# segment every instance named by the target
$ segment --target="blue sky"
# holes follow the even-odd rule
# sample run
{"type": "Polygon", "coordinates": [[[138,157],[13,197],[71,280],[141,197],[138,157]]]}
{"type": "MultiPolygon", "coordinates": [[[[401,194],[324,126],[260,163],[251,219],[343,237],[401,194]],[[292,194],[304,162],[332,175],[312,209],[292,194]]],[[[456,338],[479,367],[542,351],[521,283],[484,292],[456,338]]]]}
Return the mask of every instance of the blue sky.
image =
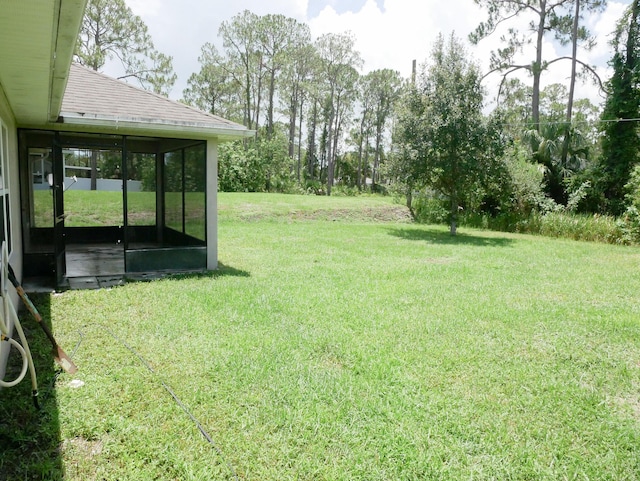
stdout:
{"type": "MultiPolygon", "coordinates": [[[[356,47],[365,61],[363,73],[380,68],[394,68],[404,76],[410,76],[412,59],[422,63],[429,57],[433,44],[439,33],[449,35],[453,32],[464,41],[485,15],[471,0],[268,0],[145,0],[125,0],[132,9],[147,25],[158,49],[171,56],[178,79],[171,94],[172,98],[179,99],[190,75],[199,69],[198,58],[201,47],[207,41],[221,47],[217,34],[220,23],[247,9],[257,14],[283,14],[309,24],[314,38],[329,32],[338,33],[351,31],[357,39],[356,47]]],[[[608,38],[629,0],[609,0],[607,9],[603,14],[593,15],[587,19],[587,26],[598,38],[598,45],[592,52],[581,52],[581,58],[596,66],[602,77],[608,77],[607,61],[612,56],[608,38]]],[[[490,52],[500,46],[500,35],[493,35],[476,47],[468,46],[469,54],[484,70],[488,68],[490,52]]],[[[545,83],[561,82],[567,84],[568,63],[559,62],[542,78],[545,83]]],[[[591,82],[578,86],[578,98],[587,97],[596,102],[602,99],[591,82]]],[[[550,38],[545,43],[545,58],[550,59],[562,54],[559,45],[550,38]]],[[[488,88],[496,87],[499,77],[487,79],[488,88]]],[[[518,27],[526,31],[528,19],[521,18],[518,27]]],[[[528,63],[532,58],[531,54],[523,56],[522,61],[528,63]]],[[[106,70],[113,75],[118,75],[115,71],[106,70]]]]}

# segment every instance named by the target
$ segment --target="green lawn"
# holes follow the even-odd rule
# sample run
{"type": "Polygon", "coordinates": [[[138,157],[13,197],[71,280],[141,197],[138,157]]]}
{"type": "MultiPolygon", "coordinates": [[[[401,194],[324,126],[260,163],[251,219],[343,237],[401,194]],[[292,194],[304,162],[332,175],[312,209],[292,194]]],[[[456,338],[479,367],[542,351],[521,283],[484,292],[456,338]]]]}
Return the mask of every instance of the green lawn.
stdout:
{"type": "Polygon", "coordinates": [[[68,353],[81,341],[74,356],[84,387],[72,388],[72,377],[63,373],[40,415],[28,407],[29,385],[0,392],[0,447],[0,473],[17,473],[15,479],[57,479],[74,480],[170,479],[191,480],[236,479],[265,480],[558,480],[640,480],[640,249],[464,229],[453,239],[445,227],[419,226],[403,221],[396,205],[385,199],[221,194],[220,199],[219,253],[222,269],[209,275],[130,284],[110,290],[69,292],[38,298],[39,305],[49,314],[58,340],[68,353]],[[212,436],[212,447],[161,385],[164,380],[212,436]],[[110,331],[138,352],[156,372],[155,377],[110,331]],[[25,404],[16,416],[16,400],[25,398],[25,404]]]}

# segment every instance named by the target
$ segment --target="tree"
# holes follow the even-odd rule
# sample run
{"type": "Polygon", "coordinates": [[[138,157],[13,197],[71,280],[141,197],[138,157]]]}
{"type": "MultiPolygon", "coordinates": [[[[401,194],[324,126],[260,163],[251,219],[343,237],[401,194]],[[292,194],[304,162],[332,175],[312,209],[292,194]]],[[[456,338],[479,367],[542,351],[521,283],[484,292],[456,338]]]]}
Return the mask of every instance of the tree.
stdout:
{"type": "Polygon", "coordinates": [[[124,72],[120,79],[135,78],[143,88],[167,96],[176,79],[176,75],[173,71],[172,58],[156,51],[146,25],[139,16],[135,15],[123,0],[88,0],[82,25],[76,45],[75,61],[98,72],[108,60],[116,58],[121,62],[124,72]]]}
{"type": "Polygon", "coordinates": [[[448,198],[449,204],[451,236],[456,234],[458,210],[464,203],[470,193],[494,170],[494,164],[500,156],[502,145],[497,126],[486,120],[482,113],[483,95],[479,68],[467,59],[464,46],[452,35],[447,44],[441,35],[437,41],[432,54],[432,63],[421,75],[405,100],[405,105],[398,121],[398,139],[401,143],[400,154],[409,160],[404,162],[410,176],[419,179],[423,185],[448,198]]]}
{"type": "Polygon", "coordinates": [[[242,114],[238,112],[239,99],[225,59],[219,53],[213,44],[207,43],[201,48],[201,54],[198,59],[201,65],[200,71],[191,75],[188,80],[188,86],[183,92],[183,101],[206,112],[234,120],[242,121],[242,114]]]}
{"type": "Polygon", "coordinates": [[[360,191],[362,188],[362,177],[365,170],[365,160],[368,165],[368,159],[370,147],[370,139],[373,129],[374,92],[371,86],[371,76],[368,74],[360,78],[358,83],[359,93],[359,103],[361,107],[361,113],[358,122],[358,128],[353,130],[351,135],[352,141],[357,146],[357,153],[358,163],[356,177],[356,185],[360,191]]]}
{"type": "Polygon", "coordinates": [[[501,24],[521,15],[531,15],[536,19],[530,23],[531,36],[521,33],[512,27],[508,31],[508,35],[501,38],[506,46],[492,53],[489,73],[502,72],[502,85],[511,74],[521,70],[527,71],[532,77],[531,111],[534,128],[538,129],[540,122],[539,106],[542,74],[550,65],[561,60],[570,60],[575,63],[579,63],[599,81],[599,78],[591,66],[579,60],[575,54],[571,57],[562,56],[548,61],[543,57],[543,42],[546,32],[555,32],[558,38],[565,38],[572,35],[572,42],[577,47],[577,41],[589,38],[586,29],[577,27],[577,22],[583,10],[594,11],[602,7],[603,0],[582,0],[583,9],[577,4],[575,17],[567,10],[579,0],[474,0],[475,3],[486,8],[488,15],[487,20],[481,23],[469,37],[474,44],[494,33],[501,24]],[[531,43],[535,44],[535,59],[530,63],[519,63],[515,57],[522,52],[524,47],[531,43]],[[567,33],[567,25],[571,26],[567,33]]]}
{"type": "Polygon", "coordinates": [[[531,123],[531,107],[530,103],[531,95],[531,87],[526,86],[519,78],[511,78],[505,80],[502,86],[502,94],[497,105],[497,109],[501,111],[504,117],[505,123],[505,134],[514,139],[520,138],[522,133],[522,127],[531,123]]]}
{"type": "Polygon", "coordinates": [[[608,83],[608,93],[602,117],[604,134],[602,145],[602,158],[600,164],[603,192],[607,202],[607,210],[616,215],[624,212],[624,186],[628,183],[631,170],[640,160],[640,139],[638,135],[638,118],[640,118],[640,0],[633,0],[617,26],[612,43],[614,54],[610,64],[615,71],[608,83]]]}
{"type": "Polygon", "coordinates": [[[562,154],[566,130],[565,123],[543,123],[538,130],[534,129],[525,132],[523,137],[529,143],[533,162],[541,166],[544,173],[544,181],[546,193],[558,204],[566,205],[569,197],[566,188],[566,181],[572,176],[585,168],[589,153],[589,144],[582,134],[581,130],[574,126],[570,127],[569,136],[570,141],[567,148],[567,155],[563,158],[562,154]]]}
{"type": "Polygon", "coordinates": [[[583,17],[585,11],[590,12],[601,10],[606,6],[606,0],[573,0],[575,11],[572,20],[569,14],[559,19],[556,37],[564,44],[572,43],[571,69],[569,93],[566,111],[566,118],[563,145],[561,155],[561,164],[566,163],[571,141],[571,125],[573,114],[575,91],[575,85],[577,76],[578,52],[578,48],[580,40],[587,40],[589,44],[589,48],[595,43],[594,39],[589,38],[589,33],[584,27],[580,27],[580,21],[583,17]]]}
{"type": "Polygon", "coordinates": [[[376,177],[379,170],[383,151],[383,139],[386,127],[400,93],[401,81],[400,73],[389,69],[383,69],[371,72],[367,75],[368,81],[367,83],[373,103],[373,114],[372,118],[375,142],[374,161],[372,171],[372,188],[375,189],[376,177]]]}
{"type": "Polygon", "coordinates": [[[259,17],[246,9],[232,18],[230,22],[222,22],[218,34],[222,38],[227,60],[226,64],[228,72],[239,87],[241,92],[243,115],[243,124],[249,128],[258,130],[259,124],[263,74],[264,76],[264,65],[262,61],[262,55],[257,47],[257,33],[259,17]]]}
{"type": "Polygon", "coordinates": [[[266,125],[268,138],[272,138],[274,127],[274,115],[276,88],[276,81],[283,70],[293,61],[296,50],[309,43],[311,37],[309,27],[283,15],[270,15],[260,17],[257,24],[257,47],[262,54],[262,62],[264,66],[267,78],[267,114],[266,125]]]}
{"type": "MultiPolygon", "coordinates": [[[[135,15],[123,0],[89,0],[86,7],[82,25],[76,44],[74,57],[77,62],[98,72],[113,57],[119,58],[125,73],[119,79],[135,78],[142,87],[163,95],[168,94],[176,79],[172,66],[172,58],[156,51],[146,26],[140,17],[135,15]]],[[[91,161],[91,191],[97,188],[97,154],[93,153],[91,161]]]]}
{"type": "Polygon", "coordinates": [[[301,158],[302,126],[305,103],[310,98],[309,85],[312,81],[313,73],[317,63],[317,57],[315,49],[311,43],[309,28],[305,25],[303,35],[298,39],[299,43],[292,51],[280,81],[280,87],[281,99],[284,105],[284,112],[289,116],[289,140],[288,149],[289,157],[294,158],[297,132],[298,151],[297,156],[297,180],[301,181],[301,158]]]}
{"type": "Polygon", "coordinates": [[[326,132],[327,194],[330,195],[335,173],[335,158],[341,131],[343,127],[343,122],[348,115],[355,98],[355,88],[358,77],[357,69],[361,67],[363,62],[359,52],[354,49],[355,39],[350,33],[344,34],[325,34],[317,40],[316,45],[321,61],[322,71],[326,84],[327,95],[325,102],[326,132]]]}
{"type": "MultiPolygon", "coordinates": [[[[516,141],[521,141],[523,146],[528,147],[530,155],[529,159],[540,168],[544,175],[544,185],[546,193],[558,204],[566,204],[569,198],[567,191],[569,178],[581,172],[586,168],[595,144],[595,138],[587,125],[594,119],[593,112],[595,108],[588,100],[584,99],[575,102],[575,115],[571,123],[567,124],[566,119],[566,110],[568,95],[567,88],[561,84],[556,83],[548,85],[540,94],[540,115],[541,123],[537,129],[533,127],[524,131],[520,130],[516,141]]],[[[514,114],[506,111],[507,118],[512,118],[514,114]]]]}

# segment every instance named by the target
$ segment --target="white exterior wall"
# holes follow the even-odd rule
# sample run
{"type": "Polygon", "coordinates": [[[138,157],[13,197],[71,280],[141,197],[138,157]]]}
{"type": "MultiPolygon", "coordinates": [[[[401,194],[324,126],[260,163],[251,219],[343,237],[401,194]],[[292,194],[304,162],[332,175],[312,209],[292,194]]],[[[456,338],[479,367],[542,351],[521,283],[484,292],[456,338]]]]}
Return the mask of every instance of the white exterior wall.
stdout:
{"type": "MultiPolygon", "coordinates": [[[[22,277],[22,256],[21,223],[19,186],[18,165],[17,132],[15,124],[15,120],[1,85],[0,86],[0,119],[7,130],[8,138],[8,172],[3,172],[3,175],[7,176],[7,184],[9,188],[10,218],[11,242],[12,248],[9,259],[19,279],[22,277]]],[[[4,378],[7,359],[9,352],[9,345],[5,342],[0,342],[0,378],[4,378]]],[[[11,286],[9,290],[15,307],[19,301],[18,295],[11,286]]],[[[8,327],[12,329],[12,324],[8,327]]]]}
{"type": "Polygon", "coordinates": [[[218,266],[218,211],[217,202],[218,180],[218,149],[217,140],[207,140],[206,157],[206,174],[207,178],[206,189],[206,199],[207,203],[206,207],[207,243],[207,270],[215,270],[218,266]]]}

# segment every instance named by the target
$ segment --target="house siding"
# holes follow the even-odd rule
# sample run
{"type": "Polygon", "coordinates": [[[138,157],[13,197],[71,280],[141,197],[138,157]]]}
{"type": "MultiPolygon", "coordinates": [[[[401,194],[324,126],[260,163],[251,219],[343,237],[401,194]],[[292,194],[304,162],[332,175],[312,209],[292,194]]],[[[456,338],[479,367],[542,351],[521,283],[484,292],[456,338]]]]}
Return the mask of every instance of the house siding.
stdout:
{"type": "MultiPolygon", "coordinates": [[[[14,117],[1,84],[0,86],[0,119],[7,130],[8,150],[8,172],[6,173],[9,187],[9,203],[11,211],[10,215],[11,229],[11,242],[12,248],[9,259],[19,279],[22,274],[22,238],[20,208],[18,166],[17,135],[17,131],[14,117]]],[[[0,345],[0,378],[4,378],[7,360],[9,353],[9,344],[3,341],[0,345]]],[[[15,306],[18,305],[19,299],[17,294],[14,289],[10,289],[10,295],[15,306]]],[[[12,329],[12,324],[8,328],[12,329]]]]}

